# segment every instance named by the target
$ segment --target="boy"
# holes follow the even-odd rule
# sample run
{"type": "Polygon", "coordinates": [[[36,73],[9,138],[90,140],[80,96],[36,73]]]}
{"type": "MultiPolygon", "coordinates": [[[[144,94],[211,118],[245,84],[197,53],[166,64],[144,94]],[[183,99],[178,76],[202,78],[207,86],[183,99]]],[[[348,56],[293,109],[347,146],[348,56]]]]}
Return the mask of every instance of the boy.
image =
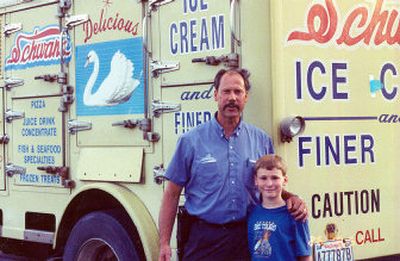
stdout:
{"type": "Polygon", "coordinates": [[[287,209],[286,204],[281,195],[283,188],[287,183],[288,179],[286,175],[286,167],[281,157],[274,155],[267,155],[262,157],[256,162],[255,169],[255,184],[260,194],[261,200],[261,204],[255,207],[251,213],[248,220],[248,238],[250,251],[252,260],[295,260],[308,261],[312,260],[311,255],[310,236],[308,223],[298,222],[293,219],[287,209]]]}

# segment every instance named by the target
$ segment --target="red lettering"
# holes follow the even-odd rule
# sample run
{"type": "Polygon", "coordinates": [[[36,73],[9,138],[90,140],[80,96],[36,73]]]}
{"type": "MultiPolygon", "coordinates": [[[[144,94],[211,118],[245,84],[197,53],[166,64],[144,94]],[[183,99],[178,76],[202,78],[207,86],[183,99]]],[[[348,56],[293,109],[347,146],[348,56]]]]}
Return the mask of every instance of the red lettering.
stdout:
{"type": "Polygon", "coordinates": [[[368,10],[364,8],[358,8],[354,10],[353,10],[347,19],[343,28],[342,33],[337,42],[339,45],[343,43],[347,45],[351,46],[361,41],[364,36],[363,34],[353,37],[350,36],[351,28],[354,22],[359,15],[361,17],[360,21],[357,26],[357,28],[362,28],[366,23],[368,16],[368,10]]]}
{"type": "Polygon", "coordinates": [[[89,41],[93,36],[107,31],[116,30],[122,31],[136,36],[138,32],[138,27],[139,23],[138,22],[134,24],[134,21],[122,18],[119,17],[119,13],[115,13],[115,17],[105,17],[104,9],[102,9],[100,13],[100,17],[98,22],[93,22],[90,18],[83,26],[83,30],[85,34],[84,42],[89,41]]]}
{"type": "Polygon", "coordinates": [[[86,23],[83,24],[83,31],[85,32],[85,36],[84,43],[86,43],[92,36],[92,22],[90,18],[86,23]]]}
{"type": "Polygon", "coordinates": [[[110,16],[110,18],[108,18],[107,23],[107,29],[110,30],[112,29],[112,24],[113,20],[110,16]]]}
{"type": "Polygon", "coordinates": [[[364,242],[363,237],[363,231],[357,231],[356,234],[356,242],[359,246],[360,245],[364,242]]]}
{"type": "Polygon", "coordinates": [[[382,10],[383,0],[377,0],[371,16],[369,7],[365,6],[357,7],[352,10],[346,18],[345,16],[342,23],[338,22],[338,14],[332,0],[325,0],[326,7],[320,4],[315,4],[311,6],[307,15],[307,31],[294,31],[289,34],[288,41],[315,41],[318,43],[323,44],[334,41],[339,45],[353,46],[362,43],[366,45],[371,45],[378,46],[382,44],[394,45],[395,44],[400,44],[400,24],[398,21],[399,13],[396,9],[388,10],[382,10]],[[333,39],[336,34],[337,24],[344,24],[339,30],[338,37],[333,39]]]}
{"type": "Polygon", "coordinates": [[[337,13],[333,4],[331,0],[326,0],[327,11],[323,5],[317,4],[313,5],[308,12],[307,23],[308,32],[295,31],[290,34],[288,40],[300,40],[307,41],[314,40],[320,43],[326,43],[331,40],[336,31],[338,20],[337,13]],[[318,22],[319,20],[319,28],[315,28],[318,22]]]}
{"type": "MultiPolygon", "coordinates": [[[[27,64],[34,63],[38,61],[43,61],[60,58],[60,44],[59,37],[60,33],[58,28],[50,27],[41,31],[35,30],[34,34],[21,34],[17,37],[15,45],[11,49],[11,53],[10,58],[6,60],[6,67],[13,64],[18,64],[22,65],[27,64]]],[[[67,58],[69,57],[71,53],[68,39],[63,39],[63,49],[64,57],[67,58]]]]}
{"type": "Polygon", "coordinates": [[[355,236],[355,240],[358,245],[360,245],[368,243],[374,243],[381,242],[385,241],[385,238],[381,237],[381,232],[379,227],[377,230],[377,236],[375,233],[375,229],[372,229],[364,231],[357,231],[355,236]]]}
{"type": "Polygon", "coordinates": [[[364,239],[364,244],[368,242],[372,243],[371,239],[370,232],[368,229],[366,232],[365,230],[364,239]]]}

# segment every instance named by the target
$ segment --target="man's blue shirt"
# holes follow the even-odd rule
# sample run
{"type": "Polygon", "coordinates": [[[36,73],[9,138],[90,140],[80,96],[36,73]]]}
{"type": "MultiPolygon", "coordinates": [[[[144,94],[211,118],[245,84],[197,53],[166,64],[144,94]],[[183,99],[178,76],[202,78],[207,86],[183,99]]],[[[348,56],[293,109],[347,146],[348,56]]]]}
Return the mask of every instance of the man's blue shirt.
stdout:
{"type": "Polygon", "coordinates": [[[230,138],[226,138],[222,127],[214,117],[210,121],[198,126],[180,137],[177,144],[177,148],[165,174],[166,178],[180,186],[185,187],[185,207],[189,213],[207,221],[207,222],[221,224],[244,219],[247,214],[247,210],[250,204],[255,204],[257,200],[255,195],[256,191],[253,179],[253,167],[257,159],[263,155],[273,153],[273,146],[271,138],[262,130],[251,125],[241,121],[230,138]]]}

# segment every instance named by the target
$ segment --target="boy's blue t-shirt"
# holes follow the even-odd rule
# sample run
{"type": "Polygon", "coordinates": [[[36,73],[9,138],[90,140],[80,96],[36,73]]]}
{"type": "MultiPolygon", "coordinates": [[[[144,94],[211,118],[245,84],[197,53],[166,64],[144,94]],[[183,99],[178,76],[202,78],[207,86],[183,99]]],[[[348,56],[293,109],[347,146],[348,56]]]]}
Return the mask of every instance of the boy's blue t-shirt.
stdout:
{"type": "Polygon", "coordinates": [[[307,256],[311,255],[310,235],[308,224],[300,221],[295,221],[285,206],[272,209],[267,209],[258,204],[251,213],[248,220],[248,235],[249,247],[252,259],[253,260],[296,260],[296,257],[303,256],[307,256]]]}

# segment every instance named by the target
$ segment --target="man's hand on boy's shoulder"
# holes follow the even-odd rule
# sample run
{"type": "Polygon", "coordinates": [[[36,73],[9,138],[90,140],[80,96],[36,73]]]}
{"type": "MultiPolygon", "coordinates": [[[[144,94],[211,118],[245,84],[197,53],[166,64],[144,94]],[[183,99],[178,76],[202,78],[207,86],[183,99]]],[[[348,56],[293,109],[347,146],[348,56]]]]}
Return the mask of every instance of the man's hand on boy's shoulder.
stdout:
{"type": "Polygon", "coordinates": [[[287,207],[292,216],[296,219],[294,220],[300,220],[304,222],[307,220],[308,216],[308,211],[305,202],[299,196],[295,195],[290,195],[292,196],[288,197],[286,201],[287,207]]]}

